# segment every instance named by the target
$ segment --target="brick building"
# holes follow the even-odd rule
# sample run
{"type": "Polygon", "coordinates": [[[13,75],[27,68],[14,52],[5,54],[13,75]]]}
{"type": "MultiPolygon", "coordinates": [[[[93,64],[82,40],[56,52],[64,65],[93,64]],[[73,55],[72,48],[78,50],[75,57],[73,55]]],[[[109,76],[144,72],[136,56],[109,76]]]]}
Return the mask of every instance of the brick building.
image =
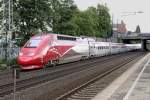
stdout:
{"type": "Polygon", "coordinates": [[[113,31],[119,33],[126,33],[127,32],[126,25],[122,20],[121,23],[113,24],[113,31]]]}

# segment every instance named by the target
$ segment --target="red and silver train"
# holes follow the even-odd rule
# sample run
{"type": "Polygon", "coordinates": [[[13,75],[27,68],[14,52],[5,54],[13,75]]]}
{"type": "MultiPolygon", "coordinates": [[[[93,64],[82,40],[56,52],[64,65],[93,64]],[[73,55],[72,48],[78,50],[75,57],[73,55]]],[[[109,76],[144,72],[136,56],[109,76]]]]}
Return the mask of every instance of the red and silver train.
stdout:
{"type": "Polygon", "coordinates": [[[91,38],[87,38],[71,36],[67,35],[53,34],[42,34],[40,35],[36,35],[31,38],[22,48],[17,59],[17,60],[19,64],[23,70],[32,69],[43,68],[54,64],[58,64],[76,61],[79,60],[88,58],[92,56],[93,57],[103,56],[107,55],[112,54],[123,52],[141,48],[141,45],[139,44],[124,44],[120,43],[104,42],[98,42],[91,38]]]}

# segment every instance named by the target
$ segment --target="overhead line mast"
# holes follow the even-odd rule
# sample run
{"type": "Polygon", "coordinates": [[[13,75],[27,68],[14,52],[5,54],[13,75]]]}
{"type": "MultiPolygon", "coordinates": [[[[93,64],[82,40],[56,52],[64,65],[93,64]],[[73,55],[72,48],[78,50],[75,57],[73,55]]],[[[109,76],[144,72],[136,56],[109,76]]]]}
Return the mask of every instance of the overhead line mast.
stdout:
{"type": "Polygon", "coordinates": [[[3,0],[3,7],[2,5],[3,13],[3,27],[2,25],[3,29],[2,27],[2,32],[6,34],[6,38],[9,39],[11,39],[11,37],[13,29],[13,0],[3,0]]]}

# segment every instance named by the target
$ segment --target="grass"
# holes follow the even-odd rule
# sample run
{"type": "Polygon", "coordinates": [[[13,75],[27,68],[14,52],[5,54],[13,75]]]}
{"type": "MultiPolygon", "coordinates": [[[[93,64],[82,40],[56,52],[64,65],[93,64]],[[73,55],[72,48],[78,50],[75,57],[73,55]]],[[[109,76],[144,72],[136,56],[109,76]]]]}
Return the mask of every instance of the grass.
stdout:
{"type": "Polygon", "coordinates": [[[2,59],[0,59],[0,71],[8,69],[7,68],[6,60],[2,59]]]}
{"type": "Polygon", "coordinates": [[[15,57],[14,59],[10,59],[6,61],[5,59],[0,59],[0,71],[2,71],[10,68],[7,66],[17,65],[17,61],[15,57]]]}

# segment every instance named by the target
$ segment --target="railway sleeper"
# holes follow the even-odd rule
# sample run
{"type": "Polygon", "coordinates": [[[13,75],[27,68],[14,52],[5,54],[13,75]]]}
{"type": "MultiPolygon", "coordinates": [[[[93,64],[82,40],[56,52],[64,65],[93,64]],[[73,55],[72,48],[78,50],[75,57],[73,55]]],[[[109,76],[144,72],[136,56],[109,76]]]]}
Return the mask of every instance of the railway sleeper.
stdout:
{"type": "Polygon", "coordinates": [[[90,91],[99,91],[101,89],[99,88],[86,88],[83,90],[90,91]]]}
{"type": "Polygon", "coordinates": [[[72,97],[77,98],[75,97],[84,98],[91,98],[95,96],[97,94],[87,94],[85,95],[74,95],[70,97],[74,98],[72,97]]]}
{"type": "Polygon", "coordinates": [[[96,86],[91,86],[84,88],[86,89],[90,89],[91,88],[95,89],[102,88],[102,86],[98,86],[94,85],[96,86]]]}
{"type": "Polygon", "coordinates": [[[83,93],[83,94],[88,92],[95,93],[100,91],[102,89],[96,89],[98,90],[93,89],[95,90],[86,91],[88,90],[81,91],[77,93],[83,93]]]}
{"type": "Polygon", "coordinates": [[[76,96],[77,95],[72,95],[71,98],[79,99],[83,99],[81,100],[86,99],[91,99],[93,96],[88,95],[86,96],[79,95],[81,96],[78,95],[76,96]]]}
{"type": "Polygon", "coordinates": [[[81,92],[77,94],[84,95],[89,95],[87,94],[94,95],[96,94],[100,91],[84,91],[86,92],[81,92]]]}
{"type": "Polygon", "coordinates": [[[96,92],[97,91],[93,92],[95,91],[91,92],[90,92],[86,91],[88,92],[79,92],[74,95],[94,95],[98,93],[98,91],[96,92]]]}

